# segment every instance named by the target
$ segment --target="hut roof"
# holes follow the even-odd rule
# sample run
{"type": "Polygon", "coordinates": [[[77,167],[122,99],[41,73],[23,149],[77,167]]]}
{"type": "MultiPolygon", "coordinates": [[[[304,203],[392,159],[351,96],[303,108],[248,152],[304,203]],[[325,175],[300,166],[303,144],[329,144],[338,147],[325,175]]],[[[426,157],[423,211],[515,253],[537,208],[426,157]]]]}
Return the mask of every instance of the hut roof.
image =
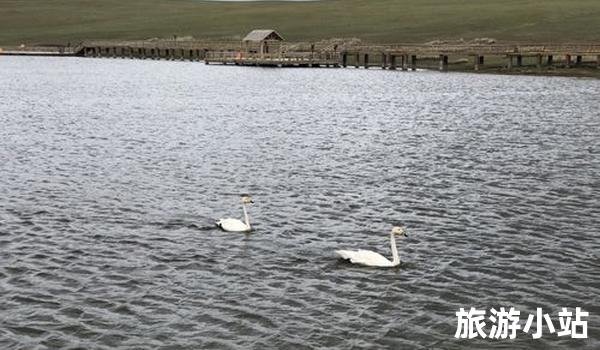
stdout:
{"type": "Polygon", "coordinates": [[[284,40],[282,36],[274,30],[268,29],[257,29],[259,30],[254,30],[247,34],[243,39],[244,42],[249,41],[255,42],[266,41],[282,41],[284,40]]]}

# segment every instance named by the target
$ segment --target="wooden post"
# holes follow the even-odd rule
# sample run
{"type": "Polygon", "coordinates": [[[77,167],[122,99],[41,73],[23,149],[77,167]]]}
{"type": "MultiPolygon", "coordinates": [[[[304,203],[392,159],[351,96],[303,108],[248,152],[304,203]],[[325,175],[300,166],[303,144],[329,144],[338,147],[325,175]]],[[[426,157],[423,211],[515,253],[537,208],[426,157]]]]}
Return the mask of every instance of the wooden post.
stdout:
{"type": "Polygon", "coordinates": [[[475,55],[474,58],[474,69],[475,71],[479,71],[480,56],[479,55],[475,55]]]}
{"type": "Polygon", "coordinates": [[[538,54],[536,58],[536,67],[539,71],[540,69],[541,71],[543,58],[542,54],[538,54]]]}
{"type": "Polygon", "coordinates": [[[439,70],[442,71],[447,71],[448,67],[448,56],[446,55],[440,55],[439,58],[439,70]]]}
{"type": "Polygon", "coordinates": [[[552,66],[553,64],[553,55],[548,55],[547,58],[547,64],[548,66],[552,66]]]}
{"type": "Polygon", "coordinates": [[[570,68],[571,64],[571,56],[572,55],[568,54],[565,56],[566,64],[566,68],[570,68]]]}
{"type": "Polygon", "coordinates": [[[408,69],[408,54],[403,54],[402,57],[402,69],[403,71],[407,71],[408,69]]]}
{"type": "Polygon", "coordinates": [[[416,55],[412,55],[411,58],[411,70],[415,71],[417,67],[417,57],[416,55]]]}
{"type": "Polygon", "coordinates": [[[360,60],[360,53],[356,53],[355,62],[355,68],[359,68],[360,60]]]}
{"type": "Polygon", "coordinates": [[[366,53],[364,55],[364,68],[367,69],[369,68],[369,55],[370,54],[366,53]]]}
{"type": "Polygon", "coordinates": [[[522,66],[522,55],[517,55],[517,65],[518,67],[522,66]]]}
{"type": "Polygon", "coordinates": [[[484,64],[484,57],[485,56],[481,55],[479,57],[479,64],[482,65],[484,64]]]}
{"type": "Polygon", "coordinates": [[[382,69],[386,69],[387,67],[387,54],[384,52],[382,52],[381,57],[381,67],[382,69]]]}
{"type": "Polygon", "coordinates": [[[261,41],[260,44],[260,58],[262,59],[264,56],[264,41],[261,41]]]}
{"type": "Polygon", "coordinates": [[[396,70],[396,55],[392,54],[390,54],[390,70],[396,70]]]}
{"type": "Polygon", "coordinates": [[[347,67],[347,52],[343,52],[342,55],[342,67],[345,68],[347,67]]]}
{"type": "Polygon", "coordinates": [[[576,65],[581,65],[582,63],[582,57],[581,55],[577,55],[576,58],[576,65]]]}

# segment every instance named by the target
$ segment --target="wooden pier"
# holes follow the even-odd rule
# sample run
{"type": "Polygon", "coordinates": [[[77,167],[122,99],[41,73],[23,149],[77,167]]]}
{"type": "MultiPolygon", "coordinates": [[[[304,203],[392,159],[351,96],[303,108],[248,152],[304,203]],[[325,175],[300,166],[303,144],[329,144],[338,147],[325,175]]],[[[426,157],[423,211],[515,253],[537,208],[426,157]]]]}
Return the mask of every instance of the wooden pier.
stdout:
{"type": "Polygon", "coordinates": [[[553,44],[543,45],[521,44],[486,45],[420,45],[407,44],[403,45],[372,45],[348,49],[341,53],[341,63],[342,67],[350,66],[367,68],[374,67],[385,69],[415,70],[419,68],[437,69],[441,71],[448,71],[450,65],[459,62],[463,65],[465,60],[472,62],[472,70],[478,71],[486,67],[486,62],[491,61],[488,67],[505,69],[509,71],[516,68],[533,67],[540,69],[547,67],[558,67],[569,68],[577,66],[594,66],[600,69],[600,45],[590,44],[553,44]]]}
{"type": "Polygon", "coordinates": [[[501,69],[509,71],[516,69],[568,68],[580,66],[600,68],[600,45],[582,44],[542,45],[515,44],[493,45],[425,45],[406,44],[402,45],[368,45],[357,47],[347,47],[339,51],[319,50],[308,52],[295,52],[285,51],[273,54],[249,53],[241,51],[207,51],[204,60],[206,64],[229,64],[253,66],[292,67],[333,67],[376,68],[394,70],[413,71],[421,68],[448,71],[453,66],[468,67],[470,61],[472,71],[478,71],[488,68],[501,69]]]}
{"type": "MultiPolygon", "coordinates": [[[[279,44],[275,52],[252,51],[238,41],[181,41],[159,40],[157,41],[87,41],[74,46],[55,47],[49,46],[8,47],[0,48],[0,55],[53,56],[67,57],[72,56],[107,58],[202,61],[208,64],[277,67],[349,67],[369,69],[374,68],[390,70],[413,71],[417,69],[476,71],[492,70],[501,71],[540,71],[558,68],[573,68],[580,67],[600,69],[600,44],[526,44],[520,43],[468,45],[386,44],[352,45],[329,45],[306,43],[291,43],[279,44]]],[[[274,51],[275,43],[270,48],[274,51]]]]}
{"type": "Polygon", "coordinates": [[[0,55],[13,56],[52,56],[61,57],[78,56],[83,49],[83,46],[26,46],[21,46],[0,48],[0,55]]]}

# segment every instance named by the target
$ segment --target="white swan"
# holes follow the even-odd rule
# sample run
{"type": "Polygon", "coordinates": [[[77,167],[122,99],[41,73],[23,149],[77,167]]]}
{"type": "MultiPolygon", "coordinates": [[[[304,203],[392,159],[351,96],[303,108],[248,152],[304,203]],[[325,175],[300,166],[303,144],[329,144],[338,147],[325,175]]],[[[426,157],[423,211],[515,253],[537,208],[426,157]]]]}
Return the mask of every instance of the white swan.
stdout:
{"type": "Polygon", "coordinates": [[[241,201],[244,215],[245,223],[240,220],[231,218],[219,219],[216,223],[216,225],[225,231],[234,232],[247,232],[251,230],[251,226],[249,221],[249,217],[246,208],[246,204],[254,203],[250,196],[245,195],[241,197],[241,201]]]}
{"type": "Polygon", "coordinates": [[[400,262],[396,245],[395,235],[408,237],[407,235],[402,227],[393,227],[390,234],[390,240],[392,255],[392,262],[378,253],[366,250],[359,250],[355,251],[347,250],[336,250],[335,253],[342,259],[348,260],[352,263],[368,266],[379,267],[391,267],[398,266],[400,262]]]}

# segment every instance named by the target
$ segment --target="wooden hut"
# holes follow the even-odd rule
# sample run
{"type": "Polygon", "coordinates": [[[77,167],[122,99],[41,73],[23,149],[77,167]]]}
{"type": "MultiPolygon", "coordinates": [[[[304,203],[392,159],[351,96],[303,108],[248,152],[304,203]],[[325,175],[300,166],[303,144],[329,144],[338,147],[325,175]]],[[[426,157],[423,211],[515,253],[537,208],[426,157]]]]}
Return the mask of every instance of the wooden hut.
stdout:
{"type": "Polygon", "coordinates": [[[281,42],[284,40],[282,36],[274,30],[268,29],[258,29],[252,31],[245,36],[242,41],[248,53],[259,53],[261,57],[270,52],[274,52],[279,49],[281,42]]]}

